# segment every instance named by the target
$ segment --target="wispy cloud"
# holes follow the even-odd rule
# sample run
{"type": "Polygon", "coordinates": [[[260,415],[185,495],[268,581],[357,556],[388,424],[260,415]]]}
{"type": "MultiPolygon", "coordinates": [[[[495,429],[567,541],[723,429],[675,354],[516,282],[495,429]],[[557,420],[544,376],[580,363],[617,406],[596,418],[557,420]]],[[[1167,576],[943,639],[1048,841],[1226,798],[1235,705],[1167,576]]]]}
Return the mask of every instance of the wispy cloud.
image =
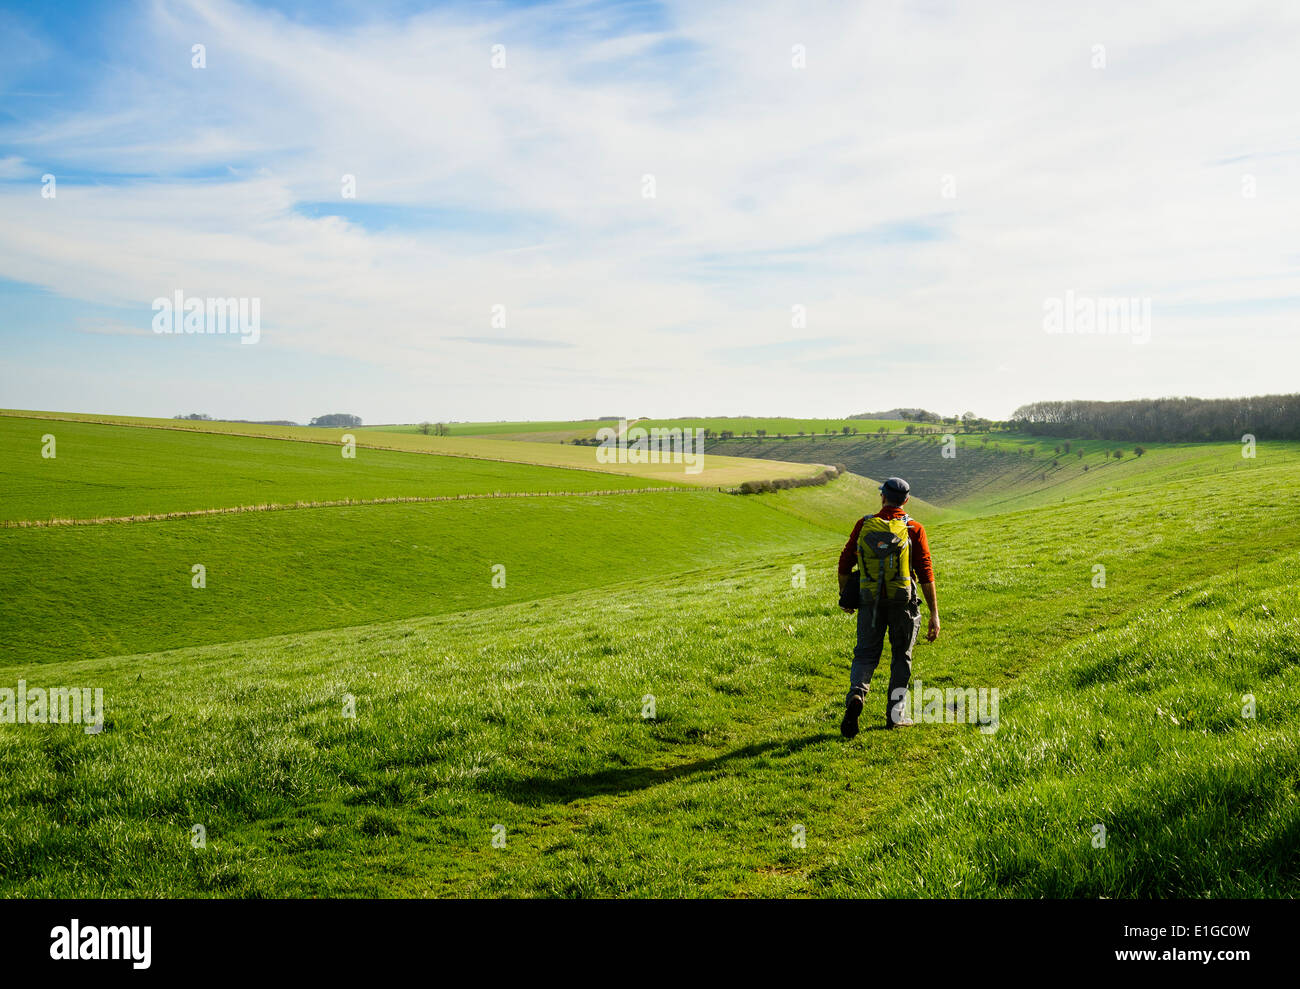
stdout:
{"type": "Polygon", "coordinates": [[[572,348],[573,344],[564,341],[522,338],[503,338],[460,336],[451,336],[443,338],[455,342],[498,347],[517,348],[572,348]]]}
{"type": "Polygon", "coordinates": [[[28,178],[36,174],[36,170],[15,154],[0,158],[0,180],[7,180],[28,178]]]}
{"type": "Polygon", "coordinates": [[[76,324],[71,327],[74,332],[98,336],[119,336],[152,337],[154,333],[137,325],[116,321],[87,321],[76,324]]]}

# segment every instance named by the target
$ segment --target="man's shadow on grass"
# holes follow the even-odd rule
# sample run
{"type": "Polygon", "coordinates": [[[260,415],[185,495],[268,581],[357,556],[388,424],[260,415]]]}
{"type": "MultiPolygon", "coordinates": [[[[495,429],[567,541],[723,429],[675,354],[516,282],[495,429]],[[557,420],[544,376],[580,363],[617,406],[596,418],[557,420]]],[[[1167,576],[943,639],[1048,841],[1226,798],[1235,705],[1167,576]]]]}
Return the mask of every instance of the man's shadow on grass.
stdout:
{"type": "Polygon", "coordinates": [[[627,794],[721,768],[734,761],[752,758],[762,755],[789,756],[812,744],[840,739],[838,732],[822,732],[794,740],[753,743],[715,757],[662,768],[633,767],[617,768],[563,778],[556,778],[540,776],[503,782],[495,788],[499,794],[518,804],[534,805],[550,803],[568,803],[578,800],[601,796],[627,794]]]}

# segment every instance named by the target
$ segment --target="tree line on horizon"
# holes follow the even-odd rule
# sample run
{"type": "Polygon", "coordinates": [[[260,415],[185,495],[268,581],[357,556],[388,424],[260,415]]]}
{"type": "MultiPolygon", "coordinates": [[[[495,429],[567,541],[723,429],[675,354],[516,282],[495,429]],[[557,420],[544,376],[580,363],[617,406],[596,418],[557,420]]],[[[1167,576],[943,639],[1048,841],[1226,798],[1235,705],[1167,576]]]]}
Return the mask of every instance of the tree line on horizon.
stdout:
{"type": "Polygon", "coordinates": [[[1014,412],[1010,423],[1013,429],[1033,435],[1068,436],[1083,439],[1171,442],[1238,441],[1247,433],[1262,439],[1300,439],[1300,393],[1220,399],[1176,397],[1114,401],[1073,400],[1036,402],[1023,405],[1014,412]]]}

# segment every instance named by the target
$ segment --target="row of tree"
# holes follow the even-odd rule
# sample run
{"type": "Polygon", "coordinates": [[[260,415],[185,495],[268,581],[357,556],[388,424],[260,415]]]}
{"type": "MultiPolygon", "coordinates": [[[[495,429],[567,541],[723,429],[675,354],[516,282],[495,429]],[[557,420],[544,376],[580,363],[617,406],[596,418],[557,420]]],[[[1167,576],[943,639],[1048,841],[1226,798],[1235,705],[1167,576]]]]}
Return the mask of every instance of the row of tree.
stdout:
{"type": "MultiPolygon", "coordinates": [[[[362,418],[349,414],[337,413],[315,417],[310,422],[310,426],[325,427],[358,427],[362,425],[362,418]]],[[[297,423],[287,420],[255,420],[234,419],[225,421],[238,422],[245,422],[262,425],[297,425],[297,423]]],[[[174,415],[173,420],[212,421],[212,417],[206,414],[196,413],[174,415]]]]}
{"type": "Polygon", "coordinates": [[[1122,441],[1194,442],[1199,441],[1240,441],[1245,434],[1272,439],[1300,439],[1300,393],[1227,399],[1205,399],[1182,397],[1117,401],[1052,401],[1029,403],[1016,410],[1009,425],[1028,434],[1122,441]]]}

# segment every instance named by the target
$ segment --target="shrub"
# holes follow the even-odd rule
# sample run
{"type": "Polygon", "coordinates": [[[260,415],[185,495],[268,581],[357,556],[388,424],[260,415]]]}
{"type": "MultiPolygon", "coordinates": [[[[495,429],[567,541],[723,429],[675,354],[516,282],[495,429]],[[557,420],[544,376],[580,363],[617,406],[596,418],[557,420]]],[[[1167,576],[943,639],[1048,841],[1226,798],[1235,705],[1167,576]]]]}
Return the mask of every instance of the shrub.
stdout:
{"type": "Polygon", "coordinates": [[[743,495],[757,494],[808,486],[818,486],[826,484],[841,473],[836,467],[829,467],[814,476],[801,478],[781,478],[773,480],[756,480],[743,482],[732,492],[743,495]]]}

